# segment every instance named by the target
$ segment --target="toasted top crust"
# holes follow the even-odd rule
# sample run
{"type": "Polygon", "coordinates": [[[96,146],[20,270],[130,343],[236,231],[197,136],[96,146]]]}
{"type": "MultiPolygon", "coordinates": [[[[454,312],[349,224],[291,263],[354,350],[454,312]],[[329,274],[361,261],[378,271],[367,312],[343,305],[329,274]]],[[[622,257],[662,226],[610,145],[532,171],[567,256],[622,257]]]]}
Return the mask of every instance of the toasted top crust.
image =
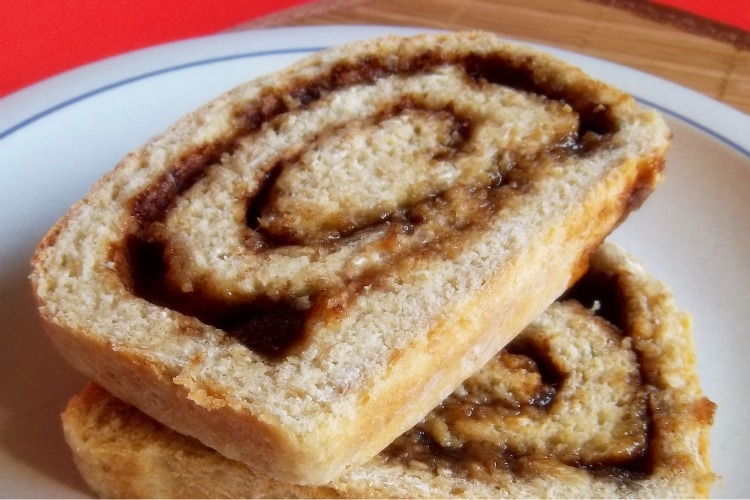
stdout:
{"type": "Polygon", "coordinates": [[[365,462],[412,425],[525,326],[583,271],[587,254],[658,184],[670,135],[659,115],[639,109],[630,97],[553,58],[479,32],[370,40],[325,51],[280,72],[242,85],[183,118],[162,135],[128,156],[50,231],[34,256],[32,281],[50,337],[73,364],[108,390],[172,427],[283,481],[325,483],[351,465],[365,462]],[[499,319],[490,309],[506,311],[499,319]]]}
{"type": "Polygon", "coordinates": [[[689,317],[678,309],[666,287],[648,275],[642,265],[616,246],[608,244],[594,255],[593,266],[580,285],[547,310],[511,343],[414,427],[366,464],[324,487],[303,487],[274,481],[166,428],[92,384],[72,400],[63,416],[65,432],[81,472],[97,494],[109,497],[298,497],[529,497],[627,497],[690,498],[707,496],[714,477],[709,465],[708,436],[715,406],[701,394],[695,370],[689,317]]]}

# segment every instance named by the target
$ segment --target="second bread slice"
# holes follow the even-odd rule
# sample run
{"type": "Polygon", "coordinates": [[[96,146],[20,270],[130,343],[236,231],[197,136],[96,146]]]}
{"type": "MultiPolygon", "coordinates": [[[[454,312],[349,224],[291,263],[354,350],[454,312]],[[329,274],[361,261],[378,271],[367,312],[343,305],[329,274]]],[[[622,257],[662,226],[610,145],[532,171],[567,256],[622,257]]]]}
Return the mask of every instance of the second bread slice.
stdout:
{"type": "Polygon", "coordinates": [[[483,33],[457,33],[368,41],[324,51],[280,72],[242,85],[206,104],[127,157],[62,218],[41,243],[33,261],[33,285],[48,334],[72,364],[107,390],[172,428],[277,479],[288,482],[323,484],[372,457],[427,413],[538,315],[585,270],[588,255],[659,183],[670,134],[658,114],[640,109],[632,98],[551,57],[483,33]]]}

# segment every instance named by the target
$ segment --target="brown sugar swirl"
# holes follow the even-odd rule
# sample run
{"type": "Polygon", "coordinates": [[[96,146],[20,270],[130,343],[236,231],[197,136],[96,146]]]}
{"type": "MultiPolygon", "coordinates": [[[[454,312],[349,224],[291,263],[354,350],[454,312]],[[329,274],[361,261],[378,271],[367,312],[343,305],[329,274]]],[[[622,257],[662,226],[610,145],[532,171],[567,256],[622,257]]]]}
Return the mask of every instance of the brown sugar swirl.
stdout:
{"type": "Polygon", "coordinates": [[[230,133],[185,154],[130,202],[133,221],[127,240],[122,276],[137,295],[230,332],[264,354],[282,354],[303,336],[309,309],[322,309],[320,297],[341,307],[351,290],[376,283],[379,273],[414,258],[425,258],[458,247],[462,238],[471,238],[472,229],[507,204],[533,190],[534,178],[548,175],[570,159],[593,154],[606,146],[617,128],[609,113],[609,103],[587,101],[585,89],[547,84],[528,62],[493,55],[441,55],[437,49],[393,62],[372,57],[334,67],[326,74],[285,86],[267,88],[248,102],[235,105],[230,133]]]}
{"type": "Polygon", "coordinates": [[[571,301],[555,304],[479,372],[470,378],[419,425],[391,446],[389,452],[401,458],[442,461],[474,479],[493,472],[498,464],[517,472],[536,460],[554,460],[566,465],[594,470],[610,467],[629,476],[645,473],[649,420],[646,388],[642,385],[637,355],[632,348],[632,340],[604,321],[595,319],[590,311],[571,301]]]}

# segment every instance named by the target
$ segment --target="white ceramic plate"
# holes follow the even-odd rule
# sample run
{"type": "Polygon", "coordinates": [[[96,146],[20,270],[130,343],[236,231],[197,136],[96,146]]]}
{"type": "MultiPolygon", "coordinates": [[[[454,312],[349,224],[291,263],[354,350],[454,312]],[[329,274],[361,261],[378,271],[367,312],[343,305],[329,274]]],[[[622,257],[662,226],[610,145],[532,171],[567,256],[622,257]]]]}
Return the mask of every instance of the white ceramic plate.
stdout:
{"type": "MultiPolygon", "coordinates": [[[[64,211],[87,192],[92,183],[129,151],[163,129],[182,114],[237,83],[284,66],[322,47],[388,33],[414,33],[415,29],[331,26],[253,31],[192,40],[131,53],[71,71],[0,100],[0,394],[0,497],[67,497],[90,495],[76,472],[62,438],[58,416],[68,398],[85,382],[62,361],[40,330],[28,284],[29,259],[38,240],[64,211]]],[[[656,107],[666,115],[675,135],[674,148],[668,160],[668,180],[612,237],[641,258],[655,275],[670,284],[680,305],[693,313],[699,369],[705,391],[719,406],[711,441],[714,467],[725,479],[714,490],[714,496],[738,497],[750,494],[750,478],[744,471],[750,460],[750,392],[746,386],[750,378],[750,264],[750,117],[675,84],[604,61],[550,48],[546,49],[633,94],[646,105],[656,107]]]]}

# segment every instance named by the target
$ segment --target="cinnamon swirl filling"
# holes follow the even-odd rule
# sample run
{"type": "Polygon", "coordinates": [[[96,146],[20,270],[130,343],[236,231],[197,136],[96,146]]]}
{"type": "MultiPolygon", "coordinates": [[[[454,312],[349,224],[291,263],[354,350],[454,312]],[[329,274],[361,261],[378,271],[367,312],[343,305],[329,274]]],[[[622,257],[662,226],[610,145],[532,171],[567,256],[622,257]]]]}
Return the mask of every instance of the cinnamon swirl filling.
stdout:
{"type": "Polygon", "coordinates": [[[238,102],[230,114],[232,133],[216,141],[200,145],[171,164],[160,177],[130,201],[131,224],[124,245],[112,250],[121,256],[119,274],[133,293],[151,302],[191,316],[228,332],[262,355],[281,357],[304,345],[306,325],[311,315],[346,306],[347,296],[374,285],[384,270],[409,266],[414,260],[450,255],[490,217],[533,191],[536,178],[553,175],[567,163],[607,148],[618,128],[609,104],[592,98],[588,88],[566,85],[537,73],[530,61],[504,55],[444,54],[437,49],[409,58],[369,57],[336,65],[322,75],[266,88],[247,102],[238,102]]]}
{"type": "Polygon", "coordinates": [[[416,467],[452,470],[454,476],[489,481],[500,471],[532,476],[546,469],[578,468],[604,479],[624,482],[647,478],[653,465],[649,443],[654,426],[649,399],[650,374],[641,366],[640,333],[629,324],[627,305],[615,275],[589,272],[579,285],[558,301],[478,372],[467,380],[419,424],[399,438],[380,455],[386,462],[395,460],[416,467]],[[601,313],[618,318],[618,325],[608,321],[601,313]]]}

